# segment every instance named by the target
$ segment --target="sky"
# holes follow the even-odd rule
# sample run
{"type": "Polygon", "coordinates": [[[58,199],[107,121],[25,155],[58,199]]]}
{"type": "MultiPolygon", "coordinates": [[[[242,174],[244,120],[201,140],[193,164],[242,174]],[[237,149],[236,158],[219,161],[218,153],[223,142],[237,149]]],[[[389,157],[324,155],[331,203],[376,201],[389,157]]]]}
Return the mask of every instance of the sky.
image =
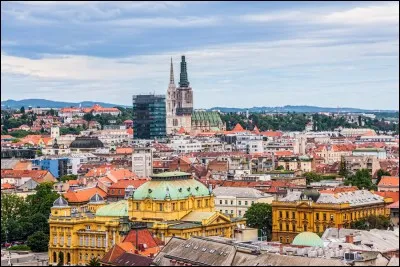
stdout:
{"type": "Polygon", "coordinates": [[[1,100],[14,99],[40,98],[67,102],[95,101],[126,105],[132,105],[132,95],[152,93],[165,94],[168,87],[170,62],[172,56],[176,83],[179,79],[179,66],[181,54],[186,56],[188,76],[194,95],[194,108],[274,106],[297,105],[312,105],[326,107],[350,107],[370,109],[399,109],[399,2],[226,2],[131,2],[117,1],[67,2],[45,1],[30,2],[16,1],[1,1],[1,100]]]}

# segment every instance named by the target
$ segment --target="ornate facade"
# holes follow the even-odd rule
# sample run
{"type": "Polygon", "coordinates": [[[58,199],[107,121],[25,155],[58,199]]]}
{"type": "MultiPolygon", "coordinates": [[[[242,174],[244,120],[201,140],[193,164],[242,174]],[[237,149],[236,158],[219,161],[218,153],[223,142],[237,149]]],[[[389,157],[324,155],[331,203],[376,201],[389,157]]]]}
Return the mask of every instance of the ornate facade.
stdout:
{"type": "Polygon", "coordinates": [[[193,93],[192,89],[188,80],[187,69],[187,64],[185,60],[185,56],[182,56],[180,78],[179,87],[175,87],[173,70],[172,59],[171,60],[170,81],[167,92],[167,96],[166,100],[167,106],[167,134],[172,134],[178,131],[182,127],[187,130],[187,131],[191,129],[191,119],[193,111],[193,93]]]}
{"type": "Polygon", "coordinates": [[[390,199],[385,199],[366,190],[356,190],[344,192],[336,189],[336,191],[328,192],[319,192],[315,190],[306,190],[303,192],[292,192],[280,200],[272,202],[273,219],[272,238],[273,241],[279,241],[282,243],[291,243],[296,235],[302,232],[312,232],[321,234],[328,228],[349,228],[350,223],[370,215],[389,215],[389,210],[385,207],[387,203],[393,201],[390,199]]]}
{"type": "Polygon", "coordinates": [[[49,260],[49,265],[55,265],[60,262],[71,265],[85,265],[93,257],[102,258],[113,245],[123,240],[121,229],[123,219],[129,218],[131,222],[147,222],[148,228],[155,236],[166,242],[173,236],[188,238],[192,236],[213,236],[217,235],[229,238],[233,236],[236,225],[246,223],[243,218],[230,218],[214,210],[214,196],[211,190],[207,189],[203,184],[192,178],[189,173],[177,172],[168,172],[152,176],[152,180],[145,183],[129,194],[126,194],[126,199],[111,204],[107,204],[100,195],[96,194],[90,199],[85,212],[81,212],[71,207],[66,200],[61,197],[54,202],[49,220],[50,227],[49,260]]]}

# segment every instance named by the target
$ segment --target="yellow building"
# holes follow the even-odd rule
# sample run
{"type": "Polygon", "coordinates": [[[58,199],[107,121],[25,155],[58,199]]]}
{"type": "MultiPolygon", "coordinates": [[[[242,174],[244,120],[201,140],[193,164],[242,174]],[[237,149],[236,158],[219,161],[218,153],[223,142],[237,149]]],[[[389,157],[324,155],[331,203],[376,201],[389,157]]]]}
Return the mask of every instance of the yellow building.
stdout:
{"type": "Polygon", "coordinates": [[[291,243],[298,233],[305,232],[323,233],[328,227],[343,228],[348,228],[352,222],[369,215],[383,215],[388,216],[389,212],[385,205],[392,199],[385,199],[366,190],[341,190],[329,191],[327,190],[320,192],[308,189],[303,192],[298,191],[288,193],[286,197],[272,203],[273,218],[272,241],[279,241],[282,243],[291,243]]]}
{"type": "Polygon", "coordinates": [[[229,218],[214,210],[214,196],[211,191],[198,181],[190,177],[190,174],[181,172],[170,172],[155,175],[150,180],[129,194],[127,199],[112,203],[106,204],[103,198],[96,193],[90,200],[88,204],[88,209],[85,213],[73,210],[66,200],[61,197],[54,202],[49,220],[50,228],[49,257],[49,264],[55,265],[61,261],[65,264],[78,265],[84,265],[93,257],[102,257],[114,244],[123,241],[122,231],[124,219],[128,217],[130,221],[147,222],[149,230],[162,240],[167,242],[172,236],[187,238],[193,235],[202,236],[216,236],[233,237],[236,225],[245,223],[244,218],[229,218]]]}

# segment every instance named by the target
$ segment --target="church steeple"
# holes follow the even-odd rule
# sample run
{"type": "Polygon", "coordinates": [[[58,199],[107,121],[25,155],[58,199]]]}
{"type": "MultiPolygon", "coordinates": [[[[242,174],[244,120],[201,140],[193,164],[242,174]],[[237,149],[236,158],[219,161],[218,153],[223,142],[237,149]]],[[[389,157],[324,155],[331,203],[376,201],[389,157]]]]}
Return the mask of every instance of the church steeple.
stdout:
{"type": "Polygon", "coordinates": [[[181,67],[180,74],[180,81],[179,83],[180,87],[189,87],[189,83],[190,84],[188,80],[187,70],[187,66],[185,61],[185,57],[186,56],[182,55],[181,67]]]}
{"type": "Polygon", "coordinates": [[[171,84],[175,85],[174,78],[173,65],[172,61],[172,57],[171,56],[171,60],[170,73],[170,84],[171,84]]]}

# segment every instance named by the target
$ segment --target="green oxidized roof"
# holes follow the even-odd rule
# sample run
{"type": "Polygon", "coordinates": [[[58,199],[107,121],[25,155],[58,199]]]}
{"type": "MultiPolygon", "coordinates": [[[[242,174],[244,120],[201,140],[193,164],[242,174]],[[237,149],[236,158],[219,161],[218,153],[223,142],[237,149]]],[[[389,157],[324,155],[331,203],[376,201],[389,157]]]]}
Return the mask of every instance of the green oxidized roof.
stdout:
{"type": "Polygon", "coordinates": [[[196,122],[198,121],[200,122],[204,122],[208,121],[211,127],[217,127],[221,124],[223,123],[218,112],[212,111],[213,112],[199,111],[194,111],[192,115],[192,121],[196,122]]]}
{"type": "Polygon", "coordinates": [[[292,243],[292,245],[303,246],[322,247],[324,247],[322,239],[316,234],[312,232],[302,232],[295,237],[292,243]]]}
{"type": "Polygon", "coordinates": [[[100,208],[96,211],[96,216],[115,217],[129,216],[128,215],[128,205],[127,200],[122,200],[117,202],[109,204],[108,204],[100,208]]]}
{"type": "Polygon", "coordinates": [[[205,185],[195,179],[189,178],[190,174],[182,172],[167,172],[161,174],[153,175],[151,180],[138,187],[136,191],[134,192],[133,199],[137,200],[141,200],[146,198],[150,198],[160,200],[166,199],[169,194],[170,200],[185,199],[191,195],[195,196],[206,196],[210,195],[209,191],[205,185]]]}

